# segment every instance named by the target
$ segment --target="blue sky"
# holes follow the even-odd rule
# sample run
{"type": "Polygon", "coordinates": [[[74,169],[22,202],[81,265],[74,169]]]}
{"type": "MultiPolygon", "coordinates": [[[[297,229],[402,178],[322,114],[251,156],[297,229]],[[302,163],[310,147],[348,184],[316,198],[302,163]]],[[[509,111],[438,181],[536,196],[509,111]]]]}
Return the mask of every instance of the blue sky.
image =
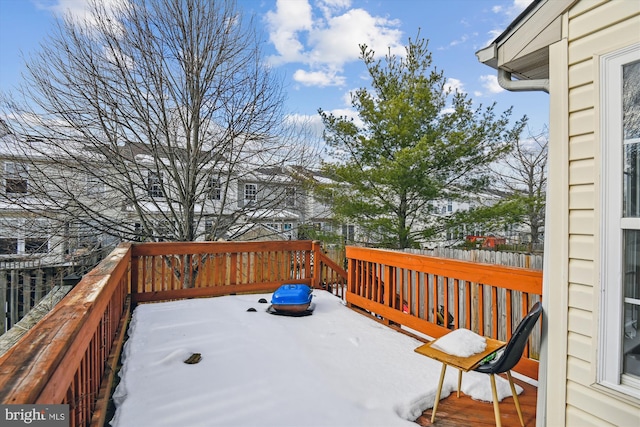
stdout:
{"type": "MultiPolygon", "coordinates": [[[[548,95],[540,92],[507,92],[497,86],[496,71],[478,62],[474,52],[490,44],[532,0],[238,0],[238,4],[245,12],[254,13],[267,42],[263,48],[270,62],[283,77],[287,94],[286,110],[293,115],[308,116],[319,123],[318,109],[350,116],[349,91],[367,85],[365,67],[358,58],[358,44],[365,43],[382,56],[389,50],[401,52],[409,37],[414,38],[418,33],[428,40],[434,66],[443,71],[451,86],[467,93],[476,104],[488,105],[496,101],[498,113],[514,106],[514,119],[526,114],[530,118],[529,127],[534,134],[548,123],[548,95]]],[[[0,91],[5,92],[20,84],[26,58],[38,49],[40,43],[52,29],[56,18],[66,10],[80,13],[88,0],[0,0],[0,91]]]]}

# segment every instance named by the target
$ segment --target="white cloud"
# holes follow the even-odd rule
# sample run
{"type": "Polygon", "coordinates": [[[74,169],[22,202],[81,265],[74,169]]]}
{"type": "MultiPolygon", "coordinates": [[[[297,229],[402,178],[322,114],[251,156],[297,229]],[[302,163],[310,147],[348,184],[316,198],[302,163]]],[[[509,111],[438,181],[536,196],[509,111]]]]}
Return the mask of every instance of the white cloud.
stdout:
{"type": "Polygon", "coordinates": [[[324,129],[324,125],[319,114],[310,115],[300,114],[289,114],[285,119],[295,132],[298,135],[304,135],[306,140],[321,140],[324,129]]]}
{"type": "Polygon", "coordinates": [[[492,7],[491,9],[494,14],[501,15],[507,22],[503,22],[497,23],[498,27],[488,32],[490,39],[483,46],[487,46],[497,38],[503,31],[507,24],[517,17],[533,0],[513,0],[512,4],[508,6],[497,5],[492,7]]]}
{"type": "Polygon", "coordinates": [[[308,70],[298,70],[294,78],[302,84],[321,86],[338,86],[344,84],[343,69],[346,63],[358,61],[360,53],[359,44],[365,44],[380,55],[385,55],[390,47],[393,53],[404,55],[404,45],[400,42],[402,35],[399,21],[386,18],[373,16],[364,9],[349,9],[351,4],[350,0],[317,0],[314,10],[308,0],[287,1],[278,0],[276,10],[268,12],[266,19],[271,41],[278,53],[269,60],[274,66],[289,63],[298,63],[306,65],[308,70]]]}
{"type": "Polygon", "coordinates": [[[486,91],[491,94],[495,94],[505,91],[498,83],[497,76],[495,75],[484,75],[479,77],[483,87],[486,91]]]}
{"type": "Polygon", "coordinates": [[[513,0],[513,2],[510,6],[506,7],[498,5],[492,7],[492,11],[497,14],[503,14],[510,18],[514,18],[528,6],[532,3],[533,0],[513,0]]]}
{"type": "Polygon", "coordinates": [[[351,0],[319,0],[317,3],[317,7],[321,10],[323,15],[325,19],[329,19],[332,15],[341,10],[349,8],[351,5],[351,0]]]}
{"type": "Polygon", "coordinates": [[[304,45],[298,40],[299,32],[304,31],[308,31],[312,29],[312,24],[311,7],[307,1],[290,1],[278,0],[276,4],[276,12],[268,11],[265,17],[269,31],[269,37],[279,55],[278,57],[272,57],[271,60],[274,64],[298,61],[303,57],[304,49],[304,45]]]}
{"type": "Polygon", "coordinates": [[[444,90],[447,91],[451,91],[451,93],[455,93],[456,91],[461,93],[465,93],[464,86],[464,85],[460,80],[452,78],[448,78],[444,86],[444,90]]]}
{"type": "Polygon", "coordinates": [[[319,71],[308,71],[301,69],[299,69],[294,72],[293,77],[294,81],[298,82],[306,86],[316,86],[320,87],[335,86],[342,86],[345,82],[345,77],[337,75],[335,72],[318,70],[319,71]]]}
{"type": "Polygon", "coordinates": [[[345,92],[342,98],[344,105],[350,107],[352,104],[352,94],[356,94],[354,93],[359,89],[357,88],[353,89],[352,89],[345,92]]]}
{"type": "Polygon", "coordinates": [[[365,44],[378,52],[385,53],[390,46],[395,53],[404,53],[404,47],[399,41],[402,34],[400,30],[396,28],[399,23],[383,18],[371,16],[368,12],[362,9],[351,9],[340,15],[332,17],[322,24],[325,26],[314,31],[309,34],[309,43],[313,48],[309,57],[311,64],[331,64],[336,67],[340,67],[344,64],[358,59],[360,52],[359,44],[365,44]]]}
{"type": "MultiPolygon", "coordinates": [[[[38,7],[51,11],[60,16],[69,15],[76,20],[81,21],[86,21],[90,24],[95,24],[96,18],[91,13],[91,2],[84,0],[58,0],[50,4],[46,5],[42,3],[37,3],[38,7]]],[[[113,13],[120,7],[125,5],[126,0],[102,0],[100,4],[108,14],[113,13]]]]}

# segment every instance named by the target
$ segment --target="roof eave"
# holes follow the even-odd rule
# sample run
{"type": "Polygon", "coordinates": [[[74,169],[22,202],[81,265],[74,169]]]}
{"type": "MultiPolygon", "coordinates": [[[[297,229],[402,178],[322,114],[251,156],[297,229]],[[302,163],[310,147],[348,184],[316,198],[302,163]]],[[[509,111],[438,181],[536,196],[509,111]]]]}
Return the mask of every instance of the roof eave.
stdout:
{"type": "Polygon", "coordinates": [[[476,52],[479,62],[497,70],[512,74],[522,80],[544,80],[549,78],[549,60],[548,47],[562,38],[562,15],[576,0],[534,0],[507,28],[504,32],[497,37],[492,44],[476,52]]]}

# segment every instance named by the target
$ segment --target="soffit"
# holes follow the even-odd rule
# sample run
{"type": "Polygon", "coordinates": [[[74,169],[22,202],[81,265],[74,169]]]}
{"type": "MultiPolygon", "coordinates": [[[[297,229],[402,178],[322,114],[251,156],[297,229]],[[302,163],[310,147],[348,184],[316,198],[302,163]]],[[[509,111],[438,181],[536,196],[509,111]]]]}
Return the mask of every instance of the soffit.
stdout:
{"type": "Polygon", "coordinates": [[[519,16],[509,26],[492,44],[477,53],[479,61],[496,69],[501,68],[506,70],[521,79],[547,79],[549,75],[549,46],[562,38],[562,14],[577,0],[536,0],[519,16]]]}

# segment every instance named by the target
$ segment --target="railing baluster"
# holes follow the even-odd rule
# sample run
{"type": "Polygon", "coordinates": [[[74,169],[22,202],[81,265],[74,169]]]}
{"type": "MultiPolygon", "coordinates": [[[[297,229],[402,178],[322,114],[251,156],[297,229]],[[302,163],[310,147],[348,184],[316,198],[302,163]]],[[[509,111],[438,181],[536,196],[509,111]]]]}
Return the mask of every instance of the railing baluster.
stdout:
{"type": "MultiPolygon", "coordinates": [[[[431,336],[438,337],[448,332],[449,314],[453,312],[453,328],[465,327],[479,334],[507,340],[513,331],[513,302],[512,291],[521,292],[524,298],[530,295],[540,296],[542,279],[541,271],[438,258],[377,249],[347,247],[347,258],[349,262],[349,287],[346,297],[347,304],[360,307],[371,313],[381,314],[387,321],[405,325],[431,336]],[[381,299],[375,285],[383,263],[385,279],[381,299]],[[443,316],[439,320],[440,306],[443,316]],[[421,311],[424,304],[424,317],[421,311]]],[[[522,367],[526,375],[537,378],[537,361],[526,360],[522,367]]],[[[529,302],[524,300],[521,304],[525,313],[529,302]]]]}
{"type": "Polygon", "coordinates": [[[492,323],[491,337],[498,339],[499,334],[498,327],[498,300],[497,287],[491,285],[491,309],[492,323]]]}
{"type": "Polygon", "coordinates": [[[460,287],[459,280],[454,278],[454,300],[455,304],[454,309],[454,329],[458,329],[460,326],[460,287]]]}

